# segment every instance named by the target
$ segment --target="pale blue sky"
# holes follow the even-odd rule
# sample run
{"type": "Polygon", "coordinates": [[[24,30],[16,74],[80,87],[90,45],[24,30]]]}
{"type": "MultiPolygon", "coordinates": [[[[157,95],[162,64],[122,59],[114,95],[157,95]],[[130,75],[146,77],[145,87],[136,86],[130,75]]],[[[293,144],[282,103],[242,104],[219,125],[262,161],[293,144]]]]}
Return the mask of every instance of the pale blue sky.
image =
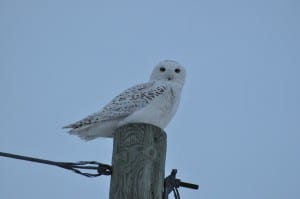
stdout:
{"type": "MultiPolygon", "coordinates": [[[[199,191],[180,189],[182,198],[197,199],[254,199],[300,199],[300,162],[299,158],[300,144],[300,67],[300,4],[298,0],[200,1],[82,1],[0,0],[0,125],[0,151],[8,152],[61,161],[95,160],[106,163],[111,162],[112,139],[100,139],[90,142],[84,142],[66,133],[60,127],[77,120],[99,109],[118,93],[130,86],[147,81],[153,66],[163,59],[174,59],[186,67],[188,75],[180,106],[176,116],[166,129],[168,136],[168,146],[166,166],[166,175],[174,168],[178,168],[178,178],[201,185],[199,191]]],[[[33,198],[108,198],[110,177],[88,179],[59,168],[0,158],[0,199],[33,198]]]]}

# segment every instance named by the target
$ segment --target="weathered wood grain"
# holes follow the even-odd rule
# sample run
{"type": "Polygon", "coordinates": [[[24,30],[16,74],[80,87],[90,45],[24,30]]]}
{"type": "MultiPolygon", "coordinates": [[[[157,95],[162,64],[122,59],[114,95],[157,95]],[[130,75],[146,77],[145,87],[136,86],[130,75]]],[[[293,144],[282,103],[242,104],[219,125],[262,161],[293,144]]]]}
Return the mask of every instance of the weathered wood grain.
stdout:
{"type": "Polygon", "coordinates": [[[122,126],[114,133],[114,141],[112,162],[113,170],[110,187],[110,199],[161,199],[163,190],[164,176],[166,153],[166,143],[167,137],[165,132],[161,129],[153,125],[140,123],[135,123],[122,126]]]}

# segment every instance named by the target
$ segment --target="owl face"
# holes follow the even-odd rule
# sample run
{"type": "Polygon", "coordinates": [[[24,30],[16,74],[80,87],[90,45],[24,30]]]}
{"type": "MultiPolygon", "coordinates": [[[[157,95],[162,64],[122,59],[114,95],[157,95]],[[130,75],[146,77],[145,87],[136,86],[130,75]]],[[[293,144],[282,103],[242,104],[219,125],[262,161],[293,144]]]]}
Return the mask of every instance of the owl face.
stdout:
{"type": "Polygon", "coordinates": [[[186,75],[186,71],[185,70],[178,62],[170,60],[164,60],[166,61],[159,62],[153,70],[150,80],[161,80],[173,82],[178,83],[182,85],[184,84],[186,75]]]}

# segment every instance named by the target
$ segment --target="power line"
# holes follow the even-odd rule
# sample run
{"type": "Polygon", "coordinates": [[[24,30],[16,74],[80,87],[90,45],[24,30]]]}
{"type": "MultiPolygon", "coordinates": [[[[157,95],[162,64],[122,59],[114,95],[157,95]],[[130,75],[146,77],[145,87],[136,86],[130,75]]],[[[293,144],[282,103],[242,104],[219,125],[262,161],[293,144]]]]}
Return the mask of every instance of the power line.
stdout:
{"type": "Polygon", "coordinates": [[[165,178],[164,184],[164,188],[163,199],[168,199],[168,195],[172,192],[173,192],[174,196],[175,199],[180,199],[180,195],[178,189],[179,187],[183,187],[191,189],[196,189],[196,191],[199,187],[198,185],[190,183],[184,182],[183,182],[179,179],[176,178],[177,170],[175,169],[173,169],[171,173],[168,177],[165,178]]]}
{"type": "MultiPolygon", "coordinates": [[[[112,173],[112,166],[94,161],[90,161],[68,162],[60,162],[42,159],[27,156],[23,156],[9,153],[0,152],[0,156],[15,159],[27,161],[44,164],[55,166],[69,170],[70,170],[78,174],[88,177],[95,177],[103,175],[111,175],[112,173]],[[97,172],[95,173],[91,173],[83,172],[80,170],[94,170],[97,172]]],[[[171,173],[168,177],[165,178],[164,185],[163,199],[168,199],[168,195],[172,192],[174,193],[174,198],[176,199],[180,199],[180,195],[178,189],[179,187],[183,187],[193,189],[198,189],[198,185],[185,182],[180,181],[182,180],[176,178],[177,170],[173,169],[171,173]]]]}
{"type": "Polygon", "coordinates": [[[102,175],[111,175],[112,171],[112,167],[109,165],[101,163],[94,161],[81,161],[73,163],[74,162],[59,162],[42,159],[30,157],[28,156],[24,156],[8,153],[0,152],[0,156],[27,161],[55,166],[69,170],[71,170],[76,173],[87,177],[96,177],[102,175]],[[97,172],[95,173],[91,173],[83,172],[80,170],[94,170],[97,172]]]}

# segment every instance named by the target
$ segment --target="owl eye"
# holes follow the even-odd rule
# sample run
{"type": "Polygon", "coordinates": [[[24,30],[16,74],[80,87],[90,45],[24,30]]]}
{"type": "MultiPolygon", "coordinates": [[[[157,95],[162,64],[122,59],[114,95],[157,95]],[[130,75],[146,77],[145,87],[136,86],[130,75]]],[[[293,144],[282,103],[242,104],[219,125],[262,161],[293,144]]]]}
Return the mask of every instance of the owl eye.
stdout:
{"type": "Polygon", "coordinates": [[[165,67],[160,67],[160,71],[163,72],[166,70],[165,67]]]}
{"type": "Polygon", "coordinates": [[[177,73],[180,73],[182,71],[178,68],[177,67],[174,71],[177,73]]]}

